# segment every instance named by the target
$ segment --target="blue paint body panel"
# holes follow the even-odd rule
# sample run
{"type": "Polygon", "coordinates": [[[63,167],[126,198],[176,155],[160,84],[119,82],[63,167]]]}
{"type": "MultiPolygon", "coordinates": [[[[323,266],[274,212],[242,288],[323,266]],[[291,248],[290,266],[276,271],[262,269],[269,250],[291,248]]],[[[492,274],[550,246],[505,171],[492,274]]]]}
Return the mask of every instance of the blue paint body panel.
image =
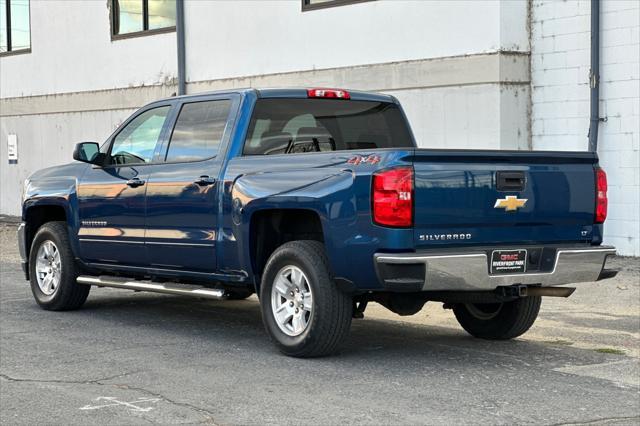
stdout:
{"type": "Polygon", "coordinates": [[[418,150],[414,156],[415,182],[415,220],[416,248],[422,248],[451,245],[452,240],[420,241],[419,235],[471,234],[473,238],[454,242],[459,245],[473,245],[480,241],[487,245],[506,244],[545,244],[574,242],[578,243],[591,242],[595,237],[600,238],[599,229],[593,230],[595,187],[593,163],[594,159],[590,154],[562,161],[546,158],[537,153],[537,157],[516,154],[510,156],[508,164],[496,163],[497,158],[475,158],[470,162],[449,157],[444,161],[434,160],[429,150],[418,150]],[[522,172],[526,181],[524,190],[516,192],[496,190],[496,170],[522,172]],[[527,200],[525,206],[513,212],[494,208],[495,201],[510,195],[527,200]]]}
{"type": "MultiPolygon", "coordinates": [[[[256,100],[263,98],[307,98],[306,89],[248,89],[173,98],[151,104],[139,111],[162,105],[172,106],[151,164],[122,167],[101,167],[79,163],[38,171],[28,179],[23,207],[23,220],[31,208],[47,205],[62,206],[66,211],[74,252],[79,260],[102,271],[257,285],[250,249],[252,216],[264,210],[291,209],[313,211],[320,219],[327,253],[334,276],[352,283],[360,291],[382,290],[373,265],[374,253],[397,253],[456,247],[493,246],[499,248],[566,243],[596,245],[602,242],[602,225],[593,225],[595,197],[594,169],[598,157],[593,153],[430,150],[413,148],[336,151],[258,156],[241,155],[256,100]],[[167,142],[182,102],[231,98],[233,105],[217,157],[199,162],[163,163],[167,142]],[[375,171],[398,166],[414,167],[414,227],[401,229],[379,226],[372,222],[371,178],[375,171]],[[496,187],[496,171],[519,171],[525,175],[525,189],[518,192],[501,192],[496,187]],[[527,199],[526,205],[514,213],[494,208],[495,200],[509,195],[527,199]],[[351,164],[349,158],[379,155],[379,162],[351,164]],[[216,182],[205,187],[193,184],[195,179],[206,174],[216,182]],[[147,184],[133,189],[125,183],[136,176],[147,184]],[[471,237],[456,241],[445,237],[456,233],[471,237]]],[[[392,96],[350,91],[352,100],[398,103],[392,96]]]]}

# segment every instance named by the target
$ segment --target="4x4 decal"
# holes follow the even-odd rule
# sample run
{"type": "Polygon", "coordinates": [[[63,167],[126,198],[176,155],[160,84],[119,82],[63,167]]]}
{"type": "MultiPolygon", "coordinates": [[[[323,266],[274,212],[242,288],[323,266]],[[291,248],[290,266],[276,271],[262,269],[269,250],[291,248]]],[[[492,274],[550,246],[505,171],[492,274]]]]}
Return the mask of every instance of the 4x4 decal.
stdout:
{"type": "Polygon", "coordinates": [[[352,157],[346,162],[349,164],[358,165],[362,163],[366,163],[374,165],[375,164],[379,163],[381,161],[379,155],[372,154],[372,155],[365,156],[357,155],[353,157],[352,157]]]}

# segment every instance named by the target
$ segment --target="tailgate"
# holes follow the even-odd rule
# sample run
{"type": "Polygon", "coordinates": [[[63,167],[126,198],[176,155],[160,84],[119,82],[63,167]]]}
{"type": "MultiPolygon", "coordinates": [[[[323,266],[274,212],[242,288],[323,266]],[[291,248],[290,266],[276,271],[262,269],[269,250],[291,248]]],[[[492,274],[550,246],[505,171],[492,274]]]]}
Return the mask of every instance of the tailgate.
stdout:
{"type": "Polygon", "coordinates": [[[442,151],[417,149],[413,157],[415,171],[414,216],[416,248],[441,247],[460,245],[534,244],[548,243],[587,242],[594,238],[595,178],[594,171],[597,161],[596,154],[585,152],[463,151],[442,151]]]}

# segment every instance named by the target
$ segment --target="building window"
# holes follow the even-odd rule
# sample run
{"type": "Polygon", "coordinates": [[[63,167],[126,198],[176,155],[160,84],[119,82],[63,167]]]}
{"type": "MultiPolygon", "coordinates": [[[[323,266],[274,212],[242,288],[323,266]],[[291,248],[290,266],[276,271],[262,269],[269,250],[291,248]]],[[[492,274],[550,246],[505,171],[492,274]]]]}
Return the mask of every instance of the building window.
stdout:
{"type": "Polygon", "coordinates": [[[111,20],[112,26],[112,39],[157,33],[175,31],[176,19],[176,0],[112,0],[111,4],[112,6],[111,20]]]}
{"type": "Polygon", "coordinates": [[[364,2],[374,0],[302,0],[302,9],[303,11],[320,9],[323,8],[338,6],[364,2]]]}
{"type": "Polygon", "coordinates": [[[0,54],[25,53],[30,51],[30,21],[29,0],[0,0],[0,54]]]}

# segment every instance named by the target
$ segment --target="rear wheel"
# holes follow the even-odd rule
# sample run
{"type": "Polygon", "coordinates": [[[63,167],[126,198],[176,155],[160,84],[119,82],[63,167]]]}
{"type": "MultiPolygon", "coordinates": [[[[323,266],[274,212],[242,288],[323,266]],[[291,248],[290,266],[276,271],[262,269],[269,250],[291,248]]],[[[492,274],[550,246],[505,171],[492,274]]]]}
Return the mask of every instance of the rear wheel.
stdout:
{"type": "Polygon", "coordinates": [[[260,299],[263,320],[266,330],[280,350],[287,355],[298,357],[315,357],[327,355],[335,352],[348,333],[352,316],[352,298],[339,290],[331,278],[323,244],[316,241],[295,241],[284,244],[273,253],[266,265],[260,291],[260,299]]]}
{"type": "Polygon", "coordinates": [[[539,312],[541,301],[541,296],[533,296],[518,299],[510,302],[477,304],[457,304],[452,308],[459,323],[467,332],[475,337],[486,339],[503,340],[514,338],[524,334],[534,323],[539,312]]]}
{"type": "Polygon", "coordinates": [[[69,242],[66,222],[48,222],[39,229],[34,238],[30,252],[29,261],[31,289],[36,301],[43,309],[52,310],[66,310],[77,309],[83,305],[90,291],[90,286],[81,285],[77,284],[76,280],[78,273],[73,254],[69,242]]]}

